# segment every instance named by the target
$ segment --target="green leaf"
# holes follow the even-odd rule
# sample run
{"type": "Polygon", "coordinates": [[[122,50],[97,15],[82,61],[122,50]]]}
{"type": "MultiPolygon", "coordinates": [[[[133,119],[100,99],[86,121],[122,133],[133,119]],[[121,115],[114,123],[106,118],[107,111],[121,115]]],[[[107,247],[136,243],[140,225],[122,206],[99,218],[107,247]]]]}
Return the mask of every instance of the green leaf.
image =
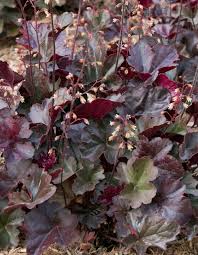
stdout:
{"type": "Polygon", "coordinates": [[[85,67],[85,83],[90,83],[100,79],[102,77],[103,71],[103,64],[105,60],[107,48],[103,37],[98,35],[99,36],[96,36],[90,40],[89,41],[87,51],[87,63],[88,63],[85,67]]]}
{"type": "Polygon", "coordinates": [[[91,162],[83,162],[83,164],[82,169],[78,171],[77,176],[72,186],[72,189],[76,195],[83,195],[85,192],[94,190],[95,186],[99,183],[99,181],[104,179],[105,177],[104,173],[103,175],[104,170],[103,170],[102,166],[94,166],[96,165],[89,163],[91,162]]]}
{"type": "Polygon", "coordinates": [[[164,131],[167,133],[169,133],[181,135],[186,135],[187,131],[186,130],[186,126],[184,124],[176,122],[177,123],[171,123],[167,129],[164,131]]]}
{"type": "Polygon", "coordinates": [[[4,25],[4,21],[1,17],[0,22],[0,35],[3,31],[4,25]]]}
{"type": "Polygon", "coordinates": [[[14,247],[15,247],[18,245],[19,241],[18,237],[19,233],[18,227],[22,225],[24,213],[19,209],[16,210],[10,213],[0,213],[0,248],[4,248],[4,249],[11,246],[14,247]]]}
{"type": "Polygon", "coordinates": [[[57,168],[57,165],[56,168],[49,172],[52,173],[57,170],[62,168],[63,170],[62,174],[59,174],[59,176],[57,178],[53,179],[53,183],[56,184],[58,184],[65,181],[75,174],[75,173],[77,170],[77,163],[75,158],[71,156],[68,158],[64,158],[57,168]]]}
{"type": "Polygon", "coordinates": [[[158,170],[157,169],[154,165],[152,160],[151,159],[147,157],[142,157],[144,158],[137,159],[133,164],[131,159],[126,164],[121,162],[118,166],[118,176],[121,182],[121,183],[126,185],[120,196],[120,198],[125,200],[129,203],[132,208],[137,208],[141,206],[141,204],[147,204],[151,203],[152,199],[156,194],[156,188],[153,183],[150,182],[154,180],[155,180],[158,174],[158,170]]]}

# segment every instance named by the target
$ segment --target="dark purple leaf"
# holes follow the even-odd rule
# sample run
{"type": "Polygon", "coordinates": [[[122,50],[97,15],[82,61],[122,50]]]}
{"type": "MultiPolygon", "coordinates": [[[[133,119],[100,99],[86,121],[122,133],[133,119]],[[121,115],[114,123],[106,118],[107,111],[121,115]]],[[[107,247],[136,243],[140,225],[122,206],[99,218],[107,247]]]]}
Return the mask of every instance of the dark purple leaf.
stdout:
{"type": "MultiPolygon", "coordinates": [[[[94,162],[98,160],[103,153],[105,157],[108,162],[112,164],[114,162],[119,149],[119,143],[115,142],[109,142],[108,139],[109,137],[112,133],[112,129],[109,125],[109,121],[107,119],[103,119],[105,120],[98,122],[90,121],[90,124],[84,127],[78,125],[79,128],[78,135],[75,134],[77,140],[74,142],[79,145],[78,146],[79,152],[78,150],[78,155],[82,157],[84,159],[94,162]]],[[[121,149],[120,152],[121,154],[121,149]]]]}
{"type": "Polygon", "coordinates": [[[62,31],[57,37],[55,41],[55,46],[56,54],[60,56],[69,56],[71,53],[71,49],[68,48],[66,42],[67,35],[65,31],[62,31]]]}
{"type": "Polygon", "coordinates": [[[29,127],[30,124],[25,118],[17,116],[13,116],[6,110],[1,110],[0,113],[0,149],[4,149],[5,157],[11,159],[9,160],[16,159],[16,160],[22,158],[27,159],[32,157],[34,153],[34,149],[30,142],[26,140],[31,136],[32,132],[29,127]]]}
{"type": "Polygon", "coordinates": [[[30,209],[34,208],[35,206],[44,202],[50,198],[55,192],[56,191],[56,187],[50,183],[51,181],[51,176],[46,172],[42,169],[40,169],[37,165],[33,164],[30,168],[26,177],[21,180],[23,184],[23,186],[20,192],[14,192],[9,194],[9,205],[8,203],[9,208],[14,208],[22,206],[23,207],[24,206],[30,209]]]}
{"type": "Polygon", "coordinates": [[[138,128],[138,131],[141,133],[149,129],[153,129],[155,127],[159,127],[166,123],[166,119],[163,114],[162,116],[161,114],[156,116],[151,116],[145,115],[147,116],[142,115],[141,117],[136,120],[136,124],[138,128]]]}
{"type": "Polygon", "coordinates": [[[19,209],[8,213],[0,211],[0,223],[1,221],[0,228],[0,247],[4,249],[8,248],[9,247],[16,247],[19,243],[19,235],[20,233],[18,227],[22,226],[24,213],[19,209]]]}
{"type": "Polygon", "coordinates": [[[137,251],[138,255],[143,255],[146,251],[149,246],[156,246],[161,248],[165,250],[167,243],[172,241],[176,239],[176,237],[180,232],[180,227],[176,223],[168,221],[158,214],[154,213],[151,215],[146,215],[136,210],[128,213],[127,218],[127,222],[129,227],[134,231],[124,239],[124,243],[128,246],[127,247],[131,246],[137,251]],[[135,231],[137,235],[131,234],[135,231]]]}
{"type": "Polygon", "coordinates": [[[0,198],[5,198],[8,194],[8,193],[12,191],[13,188],[15,188],[21,179],[22,178],[28,173],[30,165],[31,165],[31,161],[25,160],[19,160],[21,161],[16,161],[9,163],[5,166],[1,166],[0,169],[0,198]]]}
{"type": "Polygon", "coordinates": [[[5,168],[5,166],[0,166],[0,198],[5,198],[9,192],[10,191],[17,185],[17,180],[8,174],[5,168]]]}
{"type": "Polygon", "coordinates": [[[180,224],[184,224],[189,221],[192,216],[193,212],[192,211],[192,207],[190,201],[187,197],[184,197],[185,189],[185,187],[179,179],[175,180],[174,178],[162,175],[162,176],[157,179],[155,183],[156,183],[157,188],[158,192],[156,197],[154,198],[152,207],[153,206],[157,211],[161,213],[164,218],[169,220],[170,221],[175,221],[179,223],[180,224]]]}
{"type": "Polygon", "coordinates": [[[133,152],[132,156],[134,160],[141,157],[148,156],[154,160],[154,162],[157,162],[163,160],[168,153],[169,153],[172,148],[172,143],[171,141],[167,139],[163,139],[159,137],[155,138],[150,141],[145,137],[143,137],[137,144],[136,148],[133,152]]]}
{"type": "Polygon", "coordinates": [[[192,132],[194,133],[189,133],[185,135],[183,144],[180,147],[180,158],[183,160],[187,160],[191,159],[194,155],[198,153],[198,132],[192,132]]]}
{"type": "Polygon", "coordinates": [[[120,197],[115,196],[113,199],[113,203],[107,213],[108,216],[110,217],[114,216],[116,220],[115,227],[116,234],[117,234],[119,238],[127,237],[127,236],[131,234],[130,227],[126,219],[128,212],[130,208],[129,204],[127,204],[120,199],[118,198],[120,197]]]}
{"type": "Polygon", "coordinates": [[[13,87],[15,85],[23,80],[23,77],[10,69],[8,63],[6,62],[0,61],[0,81],[1,79],[3,83],[6,87],[6,85],[9,86],[13,87]]]}
{"type": "Polygon", "coordinates": [[[31,100],[36,97],[37,102],[39,102],[43,100],[48,97],[49,97],[50,93],[50,87],[49,80],[46,74],[45,74],[35,66],[31,66],[33,67],[31,69],[30,67],[26,69],[26,73],[24,82],[22,84],[23,87],[27,92],[31,100]]]}
{"type": "Polygon", "coordinates": [[[194,121],[194,125],[197,126],[198,126],[198,102],[194,102],[188,107],[187,112],[188,113],[192,116],[193,116],[194,121]]]}
{"type": "Polygon", "coordinates": [[[198,56],[193,57],[195,58],[187,58],[181,61],[180,62],[178,68],[179,75],[182,75],[183,79],[188,83],[192,83],[195,75],[195,73],[197,66],[198,60],[198,56]]]}
{"type": "Polygon", "coordinates": [[[105,208],[98,208],[98,206],[95,206],[93,205],[89,207],[83,207],[79,205],[77,205],[74,207],[74,211],[78,214],[79,220],[80,223],[88,227],[88,229],[98,229],[102,224],[106,223],[106,212],[105,208]]]}
{"type": "Polygon", "coordinates": [[[166,45],[156,44],[152,46],[150,45],[148,40],[144,39],[141,39],[136,45],[131,47],[129,50],[129,56],[127,59],[128,64],[132,66],[138,74],[147,75],[147,78],[148,77],[155,74],[160,72],[164,72],[173,68],[175,68],[176,64],[175,63],[178,59],[178,55],[176,50],[173,46],[169,45],[166,45]]]}
{"type": "Polygon", "coordinates": [[[34,209],[25,216],[25,226],[27,230],[27,251],[29,255],[40,255],[51,245],[56,243],[62,246],[66,246],[70,245],[78,240],[79,236],[78,232],[76,229],[78,223],[76,215],[71,214],[69,210],[63,208],[57,203],[50,203],[46,202],[34,209]]]}
{"type": "Polygon", "coordinates": [[[29,116],[32,122],[32,123],[37,124],[43,124],[49,127],[51,122],[50,111],[51,106],[52,108],[52,100],[50,99],[46,99],[41,103],[43,104],[38,104],[38,103],[31,106],[29,116]]]}
{"type": "Polygon", "coordinates": [[[129,87],[128,85],[128,90],[125,97],[125,102],[126,108],[124,111],[127,113],[125,114],[138,115],[148,114],[152,115],[161,112],[167,108],[168,108],[171,98],[171,96],[167,89],[162,88],[158,87],[139,85],[135,86],[131,83],[129,87]]]}
{"type": "Polygon", "coordinates": [[[29,138],[32,133],[32,132],[29,127],[30,123],[24,118],[20,118],[19,116],[12,116],[6,111],[0,111],[0,148],[5,149],[8,145],[21,139],[25,139],[29,138]]]}
{"type": "Polygon", "coordinates": [[[172,25],[168,23],[166,24],[158,24],[154,26],[153,31],[157,33],[159,35],[164,38],[172,39],[176,34],[177,33],[176,28],[172,25]]]}
{"type": "Polygon", "coordinates": [[[184,170],[182,164],[177,159],[170,155],[166,155],[165,157],[160,159],[160,160],[155,162],[155,164],[158,168],[161,175],[165,175],[164,178],[166,178],[166,175],[171,176],[176,179],[177,179],[181,178],[184,174],[184,170]]]}
{"type": "Polygon", "coordinates": [[[42,44],[49,35],[51,29],[48,23],[41,23],[36,25],[36,22],[30,21],[24,21],[23,24],[22,31],[21,29],[22,35],[22,37],[18,39],[17,38],[17,42],[27,48],[29,48],[29,43],[31,48],[32,49],[38,51],[38,44],[42,44]],[[26,26],[27,24],[27,28],[26,30],[26,26]],[[38,39],[37,41],[37,37],[38,35],[38,39]],[[29,38],[28,36],[29,34],[29,38]],[[29,40],[30,38],[30,42],[29,40]]]}
{"type": "Polygon", "coordinates": [[[77,195],[82,195],[86,192],[89,191],[93,191],[98,183],[105,178],[104,171],[104,170],[101,165],[97,166],[88,161],[88,162],[83,161],[82,168],[78,170],[78,172],[77,176],[72,185],[72,189],[76,196],[77,195]]]}

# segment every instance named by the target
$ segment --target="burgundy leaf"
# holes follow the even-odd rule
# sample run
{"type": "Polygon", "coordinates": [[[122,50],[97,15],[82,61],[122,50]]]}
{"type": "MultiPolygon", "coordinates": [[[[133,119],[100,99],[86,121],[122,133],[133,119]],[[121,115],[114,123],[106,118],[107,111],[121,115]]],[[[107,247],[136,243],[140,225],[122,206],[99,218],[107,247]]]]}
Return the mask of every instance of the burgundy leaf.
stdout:
{"type": "Polygon", "coordinates": [[[177,97],[179,101],[179,99],[180,99],[182,95],[181,96],[181,92],[177,91],[178,88],[182,86],[181,85],[171,80],[164,74],[159,74],[155,82],[157,83],[157,85],[167,89],[171,93],[172,97],[177,97]]]}
{"type": "Polygon", "coordinates": [[[41,154],[38,160],[38,163],[39,167],[46,169],[44,170],[47,171],[52,168],[55,164],[57,160],[57,159],[54,149],[52,152],[51,150],[48,154],[42,153],[41,154]]]}
{"type": "Polygon", "coordinates": [[[148,8],[152,5],[153,1],[151,0],[139,0],[140,4],[143,5],[144,8],[148,8]]]}
{"type": "Polygon", "coordinates": [[[123,186],[109,186],[105,188],[103,194],[99,196],[98,200],[99,200],[100,203],[108,205],[111,204],[114,197],[120,194],[120,193],[123,189],[123,186]]]}
{"type": "Polygon", "coordinates": [[[100,98],[95,100],[90,103],[81,104],[74,109],[74,111],[78,118],[95,119],[102,119],[106,115],[112,111],[117,107],[120,106],[120,103],[111,101],[109,100],[100,98]]]}

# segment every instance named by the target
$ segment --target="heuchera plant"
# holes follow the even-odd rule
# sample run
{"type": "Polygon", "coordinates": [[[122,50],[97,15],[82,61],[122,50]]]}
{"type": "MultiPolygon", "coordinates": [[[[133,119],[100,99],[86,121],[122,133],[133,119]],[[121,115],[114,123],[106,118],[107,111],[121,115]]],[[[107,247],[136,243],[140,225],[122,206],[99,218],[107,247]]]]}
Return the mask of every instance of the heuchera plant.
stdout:
{"type": "Polygon", "coordinates": [[[5,248],[19,245],[19,232],[26,235],[27,251],[29,255],[39,255],[52,244],[68,246],[81,242],[90,242],[102,236],[137,250],[138,255],[144,254],[149,246],[156,246],[166,250],[167,243],[174,240],[181,234],[191,239],[197,235],[198,203],[198,165],[198,60],[197,1],[134,1],[106,1],[102,6],[97,2],[79,0],[78,14],[67,12],[58,15],[53,9],[53,2],[47,1],[48,9],[38,9],[35,1],[30,1],[35,8],[35,15],[32,20],[26,20],[24,1],[18,1],[22,13],[21,26],[21,35],[16,42],[26,49],[27,55],[22,56],[25,68],[24,73],[18,74],[12,70],[6,62],[0,62],[0,235],[0,247],[5,248]]]}

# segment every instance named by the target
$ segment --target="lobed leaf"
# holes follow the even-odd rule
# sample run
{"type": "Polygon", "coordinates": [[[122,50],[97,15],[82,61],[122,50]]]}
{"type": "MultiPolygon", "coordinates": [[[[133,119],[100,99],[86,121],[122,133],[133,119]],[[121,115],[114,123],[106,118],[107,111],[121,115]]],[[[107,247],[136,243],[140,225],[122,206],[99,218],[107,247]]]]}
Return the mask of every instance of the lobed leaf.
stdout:
{"type": "Polygon", "coordinates": [[[33,255],[40,255],[51,245],[56,243],[62,246],[66,246],[70,245],[78,240],[79,236],[78,232],[76,228],[78,223],[76,216],[72,214],[69,210],[63,208],[57,203],[50,203],[46,202],[38,206],[38,208],[35,208],[25,216],[25,224],[27,231],[27,250],[28,254],[33,255]]]}
{"type": "Polygon", "coordinates": [[[119,163],[117,171],[118,171],[119,181],[124,184],[125,184],[125,186],[119,197],[127,201],[128,202],[132,208],[137,208],[141,206],[141,204],[150,204],[153,198],[156,194],[156,188],[153,183],[150,182],[154,180],[155,180],[158,174],[158,169],[154,166],[153,162],[154,161],[147,157],[143,157],[138,159],[133,163],[131,159],[128,160],[127,164],[123,163],[119,163]]]}

